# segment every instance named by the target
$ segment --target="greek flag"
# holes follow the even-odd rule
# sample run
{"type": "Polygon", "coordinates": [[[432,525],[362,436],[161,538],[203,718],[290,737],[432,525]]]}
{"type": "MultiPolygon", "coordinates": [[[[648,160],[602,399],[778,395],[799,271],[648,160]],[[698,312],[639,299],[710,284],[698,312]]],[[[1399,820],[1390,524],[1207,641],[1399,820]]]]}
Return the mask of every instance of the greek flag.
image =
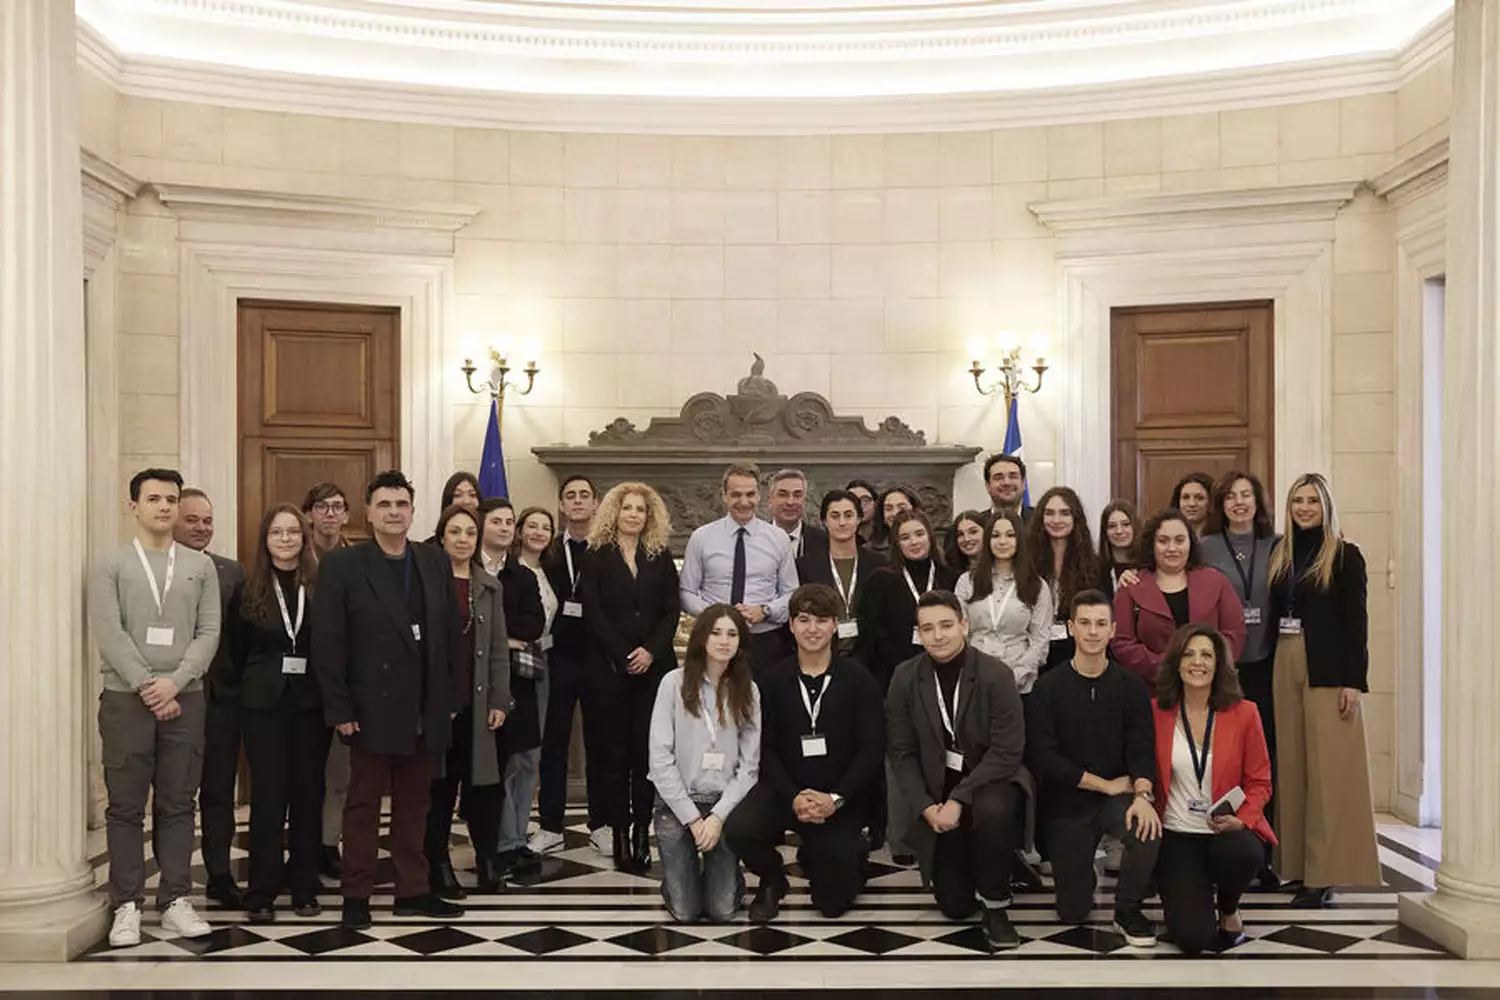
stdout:
{"type": "MultiPolygon", "coordinates": [[[[1023,452],[1023,446],[1018,417],[1019,395],[1012,397],[1009,404],[1007,419],[1007,427],[1002,449],[1003,453],[1024,459],[1023,452]]],[[[1030,506],[1029,485],[1023,487],[1022,506],[1030,506]]]]}

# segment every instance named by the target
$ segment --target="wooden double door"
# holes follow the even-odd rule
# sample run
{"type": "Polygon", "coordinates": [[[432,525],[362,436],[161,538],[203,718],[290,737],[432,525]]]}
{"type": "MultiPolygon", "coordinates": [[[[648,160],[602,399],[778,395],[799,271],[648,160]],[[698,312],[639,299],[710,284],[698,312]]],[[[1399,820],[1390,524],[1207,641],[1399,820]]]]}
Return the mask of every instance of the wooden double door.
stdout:
{"type": "Polygon", "coordinates": [[[1233,468],[1254,472],[1273,492],[1274,382],[1273,304],[1268,301],[1170,307],[1118,308],[1111,315],[1114,449],[1112,475],[1115,494],[1135,501],[1145,517],[1169,502],[1175,484],[1187,473],[1203,471],[1215,478],[1233,468]]]}
{"type": "Polygon", "coordinates": [[[310,486],[328,480],[344,489],[351,509],[346,533],[355,538],[369,536],[363,505],[364,486],[377,471],[399,467],[399,313],[395,310],[359,306],[242,300],[238,305],[239,551],[242,561],[255,552],[260,521],[268,506],[283,501],[300,505],[310,486]]]}

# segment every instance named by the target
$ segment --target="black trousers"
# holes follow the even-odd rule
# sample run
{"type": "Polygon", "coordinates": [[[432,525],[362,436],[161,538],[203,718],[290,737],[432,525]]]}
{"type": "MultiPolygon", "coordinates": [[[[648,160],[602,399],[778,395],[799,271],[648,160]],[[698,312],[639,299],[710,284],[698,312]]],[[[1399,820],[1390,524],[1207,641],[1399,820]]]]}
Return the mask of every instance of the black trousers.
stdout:
{"type": "Polygon", "coordinates": [[[599,734],[601,708],[584,659],[553,649],[548,656],[548,700],[539,763],[538,819],[541,829],[561,833],[567,800],[569,756],[575,712],[582,705],[588,808],[588,826],[592,831],[608,824],[603,769],[603,740],[599,734]]]}
{"type": "Polygon", "coordinates": [[[236,701],[222,701],[210,698],[207,704],[203,764],[199,792],[201,850],[208,881],[213,883],[231,879],[230,850],[235,831],[235,791],[241,743],[241,709],[236,701]]]}
{"type": "Polygon", "coordinates": [[[332,732],[324,725],[321,708],[299,709],[287,694],[276,708],[242,710],[243,739],[251,777],[251,803],[249,833],[249,875],[245,901],[249,910],[270,905],[280,893],[284,879],[295,901],[315,897],[320,887],[318,875],[325,766],[332,732]],[[289,847],[289,861],[283,862],[283,841],[289,847]]]}
{"type": "MultiPolygon", "coordinates": [[[[452,721],[452,741],[446,753],[444,775],[431,780],[431,803],[428,812],[423,851],[430,867],[449,862],[449,848],[455,805],[466,824],[477,858],[493,858],[498,852],[504,789],[503,781],[477,787],[470,783],[473,745],[472,709],[464,709],[452,721]]],[[[507,756],[504,742],[493,732],[486,732],[483,738],[495,741],[498,773],[503,774],[507,756]]]]}
{"type": "Polygon", "coordinates": [[[793,655],[795,647],[787,627],[783,625],[761,632],[753,632],[751,636],[751,650],[752,672],[756,679],[761,678],[767,668],[793,655]]]}
{"type": "MultiPolygon", "coordinates": [[[[1273,675],[1274,658],[1242,662],[1236,665],[1244,695],[1255,704],[1260,717],[1272,766],[1272,787],[1276,788],[1276,734],[1273,689],[1273,675]]],[[[1273,793],[1264,810],[1267,821],[1274,825],[1274,810],[1275,802],[1273,793]]],[[[1266,852],[1269,860],[1271,846],[1267,845],[1266,852]]]]}
{"type": "MultiPolygon", "coordinates": [[[[958,828],[936,835],[931,864],[932,889],[939,908],[948,919],[959,920],[972,916],[981,906],[1006,907],[1012,898],[1010,886],[1023,806],[1023,795],[1019,787],[1009,780],[984,786],[975,793],[972,803],[964,808],[958,828]]],[[[916,822],[925,823],[919,816],[916,822]]]]}
{"type": "Polygon", "coordinates": [[[1124,848],[1115,899],[1116,910],[1137,909],[1141,906],[1155,866],[1160,846],[1160,840],[1142,841],[1133,830],[1126,830],[1126,813],[1133,800],[1132,794],[1114,796],[1098,795],[1098,804],[1091,814],[1045,817],[1046,840],[1056,888],[1056,906],[1059,917],[1069,924],[1086,924],[1092,911],[1096,879],[1094,861],[1096,848],[1103,835],[1108,834],[1120,840],[1124,848]]]}
{"type": "Polygon", "coordinates": [[[609,671],[601,666],[595,667],[594,694],[608,710],[597,714],[598,737],[592,754],[599,758],[599,770],[602,789],[590,788],[591,812],[594,798],[600,798],[602,818],[610,825],[647,824],[651,822],[655,792],[649,778],[649,727],[661,674],[655,670],[639,675],[609,671]]]}
{"type": "Polygon", "coordinates": [[[1263,841],[1247,828],[1221,834],[1194,834],[1164,831],[1157,874],[1167,930],[1172,940],[1184,954],[1195,955],[1212,946],[1219,927],[1217,916],[1237,913],[1241,896],[1264,864],[1263,841]]]}
{"type": "Polygon", "coordinates": [[[724,836],[731,849],[764,884],[782,876],[783,866],[778,847],[787,829],[797,833],[800,843],[796,860],[809,880],[812,902],[824,917],[834,918],[846,913],[865,884],[863,875],[864,845],[861,836],[862,817],[857,809],[846,806],[822,824],[798,822],[789,800],[782,800],[764,782],[758,783],[734,810],[725,825],[724,836]]]}

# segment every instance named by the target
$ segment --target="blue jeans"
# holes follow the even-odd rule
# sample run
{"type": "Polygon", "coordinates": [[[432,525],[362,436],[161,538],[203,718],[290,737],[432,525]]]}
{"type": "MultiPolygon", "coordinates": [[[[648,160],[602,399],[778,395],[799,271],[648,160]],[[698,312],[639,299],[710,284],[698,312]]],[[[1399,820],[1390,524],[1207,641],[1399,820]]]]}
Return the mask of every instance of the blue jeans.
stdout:
{"type": "MultiPolygon", "coordinates": [[[[662,895],[675,920],[682,923],[708,922],[728,923],[737,912],[744,885],[737,857],[732,853],[723,837],[712,851],[701,856],[691,834],[659,797],[656,801],[654,823],[663,870],[662,895]]],[[[702,815],[708,815],[716,799],[695,802],[702,815]]]]}
{"type": "MultiPolygon", "coordinates": [[[[498,850],[502,852],[523,848],[527,844],[530,812],[537,793],[540,771],[541,747],[518,753],[513,753],[507,758],[503,772],[504,804],[501,820],[498,850]]],[[[544,673],[536,682],[539,716],[544,734],[549,690],[548,673],[544,673]]]]}

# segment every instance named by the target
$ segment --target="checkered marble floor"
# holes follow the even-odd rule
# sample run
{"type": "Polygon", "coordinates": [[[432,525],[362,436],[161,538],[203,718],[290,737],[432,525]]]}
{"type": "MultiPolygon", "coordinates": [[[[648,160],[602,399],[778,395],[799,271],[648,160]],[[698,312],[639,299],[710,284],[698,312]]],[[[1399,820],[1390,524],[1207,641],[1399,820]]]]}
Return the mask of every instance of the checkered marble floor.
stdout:
{"type": "MultiPolygon", "coordinates": [[[[645,877],[620,873],[590,846],[581,814],[567,831],[565,849],[544,859],[540,870],[509,884],[503,895],[469,896],[462,919],[442,923],[391,915],[390,864],[383,851],[372,928],[358,933],[340,927],[337,887],[325,887],[321,918],[298,919],[285,904],[273,926],[248,926],[241,912],[209,908],[199,896],[193,900],[215,929],[209,938],[191,941],[162,934],[156,914],[147,912],[140,946],[118,950],[102,944],[81,957],[80,962],[253,962],[284,963],[424,960],[445,962],[616,963],[766,962],[792,960],[832,962],[1083,960],[1183,959],[1169,942],[1150,950],[1132,949],[1111,929],[1112,879],[1103,878],[1091,924],[1077,928],[1058,922],[1050,893],[1018,896],[1011,916],[1026,943],[1015,950],[991,957],[977,926],[949,923],[937,911],[916,872],[895,867],[882,851],[871,861],[871,878],[855,909],[836,921],[823,918],[809,903],[806,880],[791,867],[792,890],[775,925],[753,926],[742,915],[733,924],[682,926],[672,922],[659,896],[659,866],[645,877]]],[[[1321,911],[1291,910],[1288,894],[1250,893],[1242,908],[1249,940],[1221,956],[1238,960],[1315,959],[1363,960],[1446,959],[1440,947],[1397,924],[1396,893],[1430,889],[1436,862],[1383,829],[1381,849],[1385,885],[1340,892],[1334,907],[1321,911]]],[[[231,864],[243,884],[247,862],[242,817],[231,864]]],[[[456,835],[453,853],[456,867],[472,867],[472,851],[463,835],[456,835]]],[[[94,860],[101,884],[106,876],[105,858],[94,860]]],[[[201,889],[204,872],[199,864],[194,879],[201,889]]],[[[473,875],[461,870],[460,878],[472,886],[473,875]]],[[[1160,920],[1159,906],[1147,912],[1160,920]]]]}

